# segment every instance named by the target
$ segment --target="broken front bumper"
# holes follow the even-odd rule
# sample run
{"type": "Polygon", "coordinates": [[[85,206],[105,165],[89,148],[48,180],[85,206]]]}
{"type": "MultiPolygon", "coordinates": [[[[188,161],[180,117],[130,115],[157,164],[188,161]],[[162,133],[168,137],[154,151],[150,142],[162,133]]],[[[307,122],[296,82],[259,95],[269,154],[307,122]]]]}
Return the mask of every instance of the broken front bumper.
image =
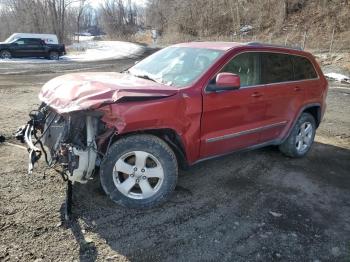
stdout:
{"type": "Polygon", "coordinates": [[[46,164],[51,168],[55,167],[55,170],[67,179],[74,182],[86,183],[91,177],[96,166],[97,154],[97,146],[95,140],[97,129],[97,118],[92,115],[86,114],[76,115],[74,119],[70,115],[63,116],[44,108],[38,109],[34,114],[30,114],[31,120],[25,125],[19,128],[15,135],[16,138],[27,145],[29,155],[28,174],[32,174],[35,165],[44,153],[46,164]],[[83,126],[75,126],[78,117],[83,126]],[[84,140],[76,141],[77,133],[82,135],[78,137],[84,140]]]}
{"type": "Polygon", "coordinates": [[[37,147],[36,144],[40,142],[36,138],[36,142],[33,142],[33,136],[36,136],[36,134],[35,120],[31,119],[27,124],[21,127],[16,131],[15,135],[16,139],[17,139],[23,143],[26,143],[28,148],[29,158],[28,163],[29,161],[28,168],[28,174],[32,174],[34,168],[34,164],[40,159],[42,154],[42,150],[37,147]]]}

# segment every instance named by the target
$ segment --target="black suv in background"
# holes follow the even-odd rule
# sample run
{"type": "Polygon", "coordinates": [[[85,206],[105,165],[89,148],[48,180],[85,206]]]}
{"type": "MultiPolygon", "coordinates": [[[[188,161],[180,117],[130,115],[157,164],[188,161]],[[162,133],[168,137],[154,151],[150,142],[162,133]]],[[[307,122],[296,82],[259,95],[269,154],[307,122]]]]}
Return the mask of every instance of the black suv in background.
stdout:
{"type": "Polygon", "coordinates": [[[0,43],[0,58],[5,59],[9,59],[13,57],[44,57],[53,60],[58,60],[60,56],[65,55],[65,46],[62,44],[46,44],[43,40],[35,38],[20,38],[8,43],[0,43]]]}

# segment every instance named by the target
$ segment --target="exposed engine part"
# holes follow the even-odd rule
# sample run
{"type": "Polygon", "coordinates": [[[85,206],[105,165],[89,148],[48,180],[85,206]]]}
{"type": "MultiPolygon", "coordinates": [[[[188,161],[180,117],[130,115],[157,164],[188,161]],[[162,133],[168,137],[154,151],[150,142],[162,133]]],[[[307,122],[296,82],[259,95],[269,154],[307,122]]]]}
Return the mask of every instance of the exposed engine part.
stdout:
{"type": "Polygon", "coordinates": [[[86,116],[86,148],[83,150],[74,146],[70,146],[68,154],[70,154],[69,159],[68,166],[70,167],[68,179],[74,182],[86,183],[91,177],[95,168],[95,165],[97,157],[97,149],[95,140],[96,130],[96,119],[94,119],[90,116],[86,116]]]}
{"type": "Polygon", "coordinates": [[[28,147],[29,157],[28,174],[32,174],[34,165],[44,153],[46,164],[60,173],[63,178],[67,183],[65,209],[65,220],[69,222],[72,211],[72,199],[73,183],[77,182],[81,183],[85,183],[91,178],[95,168],[101,160],[98,157],[98,146],[102,147],[111,135],[110,142],[113,137],[113,130],[106,130],[105,126],[99,120],[103,113],[96,112],[77,112],[69,114],[58,114],[44,104],[35,111],[31,112],[30,119],[27,124],[19,128],[14,136],[23,143],[26,143],[28,147]],[[58,165],[60,169],[55,169],[58,165]]]}
{"type": "Polygon", "coordinates": [[[72,182],[86,183],[91,177],[95,168],[97,159],[97,149],[96,138],[98,131],[98,126],[100,114],[88,112],[78,112],[70,114],[60,115],[51,110],[46,106],[41,106],[38,111],[30,114],[31,120],[17,131],[15,135],[17,139],[27,144],[29,153],[29,162],[28,173],[31,174],[35,163],[39,160],[42,154],[45,154],[45,159],[49,167],[55,167],[60,166],[63,174],[72,182]],[[33,136],[35,139],[33,142],[33,136]]]}

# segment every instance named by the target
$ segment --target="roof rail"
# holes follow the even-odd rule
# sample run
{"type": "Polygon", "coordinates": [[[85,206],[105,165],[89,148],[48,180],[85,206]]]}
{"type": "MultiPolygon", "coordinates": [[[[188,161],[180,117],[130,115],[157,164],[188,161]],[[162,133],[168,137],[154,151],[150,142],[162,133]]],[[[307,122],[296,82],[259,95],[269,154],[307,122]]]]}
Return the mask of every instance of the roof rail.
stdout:
{"type": "Polygon", "coordinates": [[[267,44],[259,42],[248,42],[247,45],[249,46],[253,46],[270,47],[274,47],[285,48],[298,50],[303,51],[303,48],[299,46],[291,46],[283,45],[271,44],[269,43],[267,44]]]}

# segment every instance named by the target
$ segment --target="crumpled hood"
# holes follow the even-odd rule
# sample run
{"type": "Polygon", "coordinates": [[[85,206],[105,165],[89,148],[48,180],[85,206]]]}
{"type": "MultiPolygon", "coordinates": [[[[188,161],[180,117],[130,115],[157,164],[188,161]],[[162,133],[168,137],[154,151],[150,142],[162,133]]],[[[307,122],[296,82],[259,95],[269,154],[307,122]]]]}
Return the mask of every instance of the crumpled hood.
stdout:
{"type": "Polygon", "coordinates": [[[114,103],[126,98],[151,99],[152,97],[156,98],[172,96],[178,92],[176,88],[135,77],[131,75],[112,72],[90,73],[81,73],[69,74],[58,77],[51,80],[44,85],[39,95],[39,99],[48,105],[59,113],[66,113],[76,111],[96,108],[104,104],[114,103]]]}

